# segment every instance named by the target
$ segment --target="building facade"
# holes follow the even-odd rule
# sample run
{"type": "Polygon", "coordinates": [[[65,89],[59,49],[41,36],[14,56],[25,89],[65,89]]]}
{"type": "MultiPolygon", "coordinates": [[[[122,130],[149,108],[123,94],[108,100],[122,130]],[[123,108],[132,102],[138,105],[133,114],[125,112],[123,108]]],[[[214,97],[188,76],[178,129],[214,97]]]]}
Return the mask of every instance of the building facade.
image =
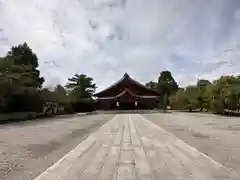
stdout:
{"type": "Polygon", "coordinates": [[[126,72],[123,77],[118,81],[109,87],[102,91],[95,94],[96,99],[97,98],[96,102],[98,109],[108,110],[121,109],[152,109],[157,108],[158,102],[160,95],[157,91],[151,89],[133,79],[132,79],[126,72]]]}

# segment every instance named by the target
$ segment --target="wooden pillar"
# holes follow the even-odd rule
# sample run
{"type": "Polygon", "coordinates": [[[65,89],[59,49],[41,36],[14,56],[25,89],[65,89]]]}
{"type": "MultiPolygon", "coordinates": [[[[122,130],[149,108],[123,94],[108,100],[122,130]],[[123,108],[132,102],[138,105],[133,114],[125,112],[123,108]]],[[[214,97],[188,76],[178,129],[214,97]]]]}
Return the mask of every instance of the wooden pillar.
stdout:
{"type": "Polygon", "coordinates": [[[138,102],[139,101],[135,100],[135,109],[138,109],[138,102]]]}

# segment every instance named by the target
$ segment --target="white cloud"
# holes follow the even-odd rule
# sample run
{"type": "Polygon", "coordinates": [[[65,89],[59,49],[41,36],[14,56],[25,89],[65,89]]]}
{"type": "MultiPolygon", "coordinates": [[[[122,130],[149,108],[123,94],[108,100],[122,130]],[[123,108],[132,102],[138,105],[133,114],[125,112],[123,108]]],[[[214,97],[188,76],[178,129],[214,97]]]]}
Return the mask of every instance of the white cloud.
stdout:
{"type": "Polygon", "coordinates": [[[233,74],[239,73],[240,61],[238,61],[239,53],[238,43],[240,39],[239,32],[240,28],[239,21],[240,4],[238,0],[227,1],[223,0],[167,0],[91,0],[53,0],[49,1],[45,0],[0,0],[0,55],[4,55],[11,46],[26,41],[38,55],[42,74],[46,80],[46,84],[66,83],[67,78],[76,73],[86,73],[95,79],[99,87],[103,88],[117,80],[126,72],[141,81],[156,80],[161,70],[168,69],[172,71],[174,76],[181,85],[192,83],[199,78],[206,78],[213,79],[220,75],[233,74]]]}

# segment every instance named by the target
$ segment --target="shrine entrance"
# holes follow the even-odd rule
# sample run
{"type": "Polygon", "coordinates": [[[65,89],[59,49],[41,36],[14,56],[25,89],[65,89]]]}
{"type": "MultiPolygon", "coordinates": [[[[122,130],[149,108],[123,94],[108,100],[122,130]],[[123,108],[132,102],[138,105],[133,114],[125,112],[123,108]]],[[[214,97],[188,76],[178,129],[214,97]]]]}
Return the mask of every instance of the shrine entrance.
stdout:
{"type": "Polygon", "coordinates": [[[119,109],[123,110],[127,110],[136,109],[135,105],[133,104],[135,103],[129,102],[121,102],[119,108],[119,109]]]}

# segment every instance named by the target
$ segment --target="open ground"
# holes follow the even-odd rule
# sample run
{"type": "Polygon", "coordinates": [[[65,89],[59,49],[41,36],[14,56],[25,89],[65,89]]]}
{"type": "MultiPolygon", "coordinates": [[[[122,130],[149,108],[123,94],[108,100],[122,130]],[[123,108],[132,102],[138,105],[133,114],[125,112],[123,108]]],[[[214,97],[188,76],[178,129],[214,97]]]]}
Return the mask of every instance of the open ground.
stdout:
{"type": "Polygon", "coordinates": [[[236,118],[222,117],[213,115],[192,113],[177,113],[141,114],[119,114],[74,116],[66,118],[58,118],[41,121],[27,121],[23,123],[0,125],[0,179],[7,180],[23,180],[72,179],[167,179],[175,180],[184,179],[199,179],[216,180],[240,179],[240,145],[238,140],[240,133],[240,119],[236,118]]]}

